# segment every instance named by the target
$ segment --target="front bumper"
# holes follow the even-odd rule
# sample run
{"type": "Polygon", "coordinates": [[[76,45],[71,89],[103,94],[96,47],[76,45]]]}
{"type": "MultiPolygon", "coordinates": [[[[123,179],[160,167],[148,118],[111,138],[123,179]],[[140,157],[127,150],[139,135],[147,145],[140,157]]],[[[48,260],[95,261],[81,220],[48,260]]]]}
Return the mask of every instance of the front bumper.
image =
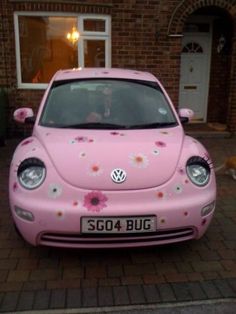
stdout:
{"type": "Polygon", "coordinates": [[[209,188],[201,189],[196,190],[196,195],[189,193],[184,196],[179,194],[171,195],[167,193],[160,198],[160,193],[155,189],[119,192],[109,191],[104,192],[109,200],[109,205],[101,210],[101,212],[91,212],[84,205],[84,196],[89,191],[80,191],[72,187],[66,198],[60,198],[48,200],[38,200],[32,197],[27,197],[22,193],[14,193],[11,198],[11,207],[13,218],[18,229],[26,241],[34,245],[41,245],[63,247],[86,248],[97,248],[126,247],[147,246],[178,242],[193,239],[199,239],[206,231],[213,217],[214,209],[206,216],[202,216],[201,212],[203,207],[215,201],[215,189],[209,188]],[[149,215],[155,215],[157,220],[157,228],[156,232],[150,233],[142,233],[122,235],[106,234],[81,234],[81,217],[92,217],[147,216],[149,215]],[[15,206],[31,212],[34,217],[34,221],[30,222],[19,217],[16,213],[15,206]],[[72,195],[80,196],[73,199],[72,195]]]}

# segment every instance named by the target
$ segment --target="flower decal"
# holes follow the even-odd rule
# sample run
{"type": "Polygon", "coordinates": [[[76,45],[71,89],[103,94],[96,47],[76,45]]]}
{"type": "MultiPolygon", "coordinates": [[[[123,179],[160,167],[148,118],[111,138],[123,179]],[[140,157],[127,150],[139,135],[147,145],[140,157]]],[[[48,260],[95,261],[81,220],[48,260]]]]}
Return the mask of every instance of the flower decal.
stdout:
{"type": "Polygon", "coordinates": [[[74,140],[79,143],[83,143],[87,142],[91,143],[95,141],[94,140],[84,136],[79,136],[74,139],[74,140]]]}
{"type": "Polygon", "coordinates": [[[89,175],[92,176],[98,176],[102,174],[103,170],[98,164],[94,164],[90,166],[89,169],[89,175]]]}
{"type": "Polygon", "coordinates": [[[84,152],[80,152],[79,157],[80,158],[85,158],[86,157],[86,153],[84,152]]]}
{"type": "Polygon", "coordinates": [[[168,135],[170,133],[167,131],[160,131],[161,134],[168,135]]]}
{"type": "Polygon", "coordinates": [[[72,205],[75,207],[79,206],[79,202],[76,200],[74,201],[73,201],[72,205]]]}
{"type": "Polygon", "coordinates": [[[61,195],[62,191],[62,187],[60,185],[54,184],[50,184],[49,187],[48,194],[50,198],[57,198],[61,195]]]}
{"type": "Polygon", "coordinates": [[[83,206],[87,208],[89,212],[90,211],[95,212],[100,212],[103,208],[107,207],[106,203],[108,199],[104,194],[99,191],[93,191],[84,196],[84,202],[83,206]]]}
{"type": "Polygon", "coordinates": [[[119,136],[117,135],[122,136],[126,136],[124,135],[126,134],[122,133],[116,131],[113,131],[109,133],[114,136],[119,136]]]}
{"type": "Polygon", "coordinates": [[[14,182],[13,185],[13,191],[16,192],[18,188],[18,186],[17,182],[14,182]]]}
{"type": "Polygon", "coordinates": [[[33,139],[27,139],[29,140],[25,140],[21,145],[21,146],[25,146],[33,142],[33,139]]]}
{"type": "Polygon", "coordinates": [[[23,109],[20,110],[19,109],[16,115],[16,118],[19,120],[25,121],[24,120],[27,116],[27,110],[23,109]]]}
{"type": "Polygon", "coordinates": [[[110,135],[116,136],[120,134],[119,132],[115,131],[109,133],[112,134],[110,135]]]}
{"type": "Polygon", "coordinates": [[[183,188],[182,185],[178,184],[174,187],[174,192],[177,194],[179,194],[183,192],[183,188]]]}
{"type": "Polygon", "coordinates": [[[141,153],[137,153],[139,154],[134,154],[130,155],[130,162],[132,165],[133,166],[139,168],[146,168],[148,166],[149,162],[148,157],[141,153]]]}
{"type": "Polygon", "coordinates": [[[155,144],[157,147],[166,147],[166,143],[162,141],[156,141],[155,144]]]}
{"type": "Polygon", "coordinates": [[[179,168],[179,173],[180,175],[184,175],[185,173],[185,169],[183,168],[179,168]]]}
{"type": "Polygon", "coordinates": [[[160,153],[158,149],[154,149],[152,152],[153,155],[158,156],[160,153]]]}
{"type": "Polygon", "coordinates": [[[56,213],[56,217],[59,219],[63,219],[64,217],[64,211],[62,210],[58,210],[56,213]]]}

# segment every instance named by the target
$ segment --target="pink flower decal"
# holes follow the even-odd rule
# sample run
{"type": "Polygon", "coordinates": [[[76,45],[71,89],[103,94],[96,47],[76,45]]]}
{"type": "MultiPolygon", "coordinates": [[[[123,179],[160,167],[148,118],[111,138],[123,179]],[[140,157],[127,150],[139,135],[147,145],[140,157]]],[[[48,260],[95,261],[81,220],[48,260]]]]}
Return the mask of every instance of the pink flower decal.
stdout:
{"type": "Polygon", "coordinates": [[[95,141],[94,140],[84,136],[79,136],[77,137],[73,140],[79,143],[83,143],[87,142],[91,143],[95,141]]]}
{"type": "Polygon", "coordinates": [[[28,139],[30,140],[26,140],[20,145],[23,146],[27,145],[33,142],[33,139],[28,139]]]}
{"type": "Polygon", "coordinates": [[[115,131],[109,133],[114,136],[121,134],[119,132],[115,131]]]}
{"type": "Polygon", "coordinates": [[[26,119],[27,114],[27,110],[23,109],[22,109],[18,111],[16,117],[19,121],[20,120],[24,121],[25,117],[26,119]]]}
{"type": "Polygon", "coordinates": [[[100,212],[103,208],[107,207],[106,203],[108,199],[104,194],[98,191],[93,191],[89,193],[84,197],[84,202],[83,206],[87,208],[89,211],[96,212],[100,212]]]}
{"type": "Polygon", "coordinates": [[[14,182],[13,185],[13,191],[16,192],[18,188],[18,186],[17,182],[14,182]]]}
{"type": "Polygon", "coordinates": [[[114,136],[119,136],[117,135],[122,136],[126,136],[124,135],[126,134],[122,133],[116,131],[113,131],[109,133],[114,136]]]}
{"type": "Polygon", "coordinates": [[[162,141],[156,141],[155,144],[157,147],[166,147],[166,143],[162,141]]]}

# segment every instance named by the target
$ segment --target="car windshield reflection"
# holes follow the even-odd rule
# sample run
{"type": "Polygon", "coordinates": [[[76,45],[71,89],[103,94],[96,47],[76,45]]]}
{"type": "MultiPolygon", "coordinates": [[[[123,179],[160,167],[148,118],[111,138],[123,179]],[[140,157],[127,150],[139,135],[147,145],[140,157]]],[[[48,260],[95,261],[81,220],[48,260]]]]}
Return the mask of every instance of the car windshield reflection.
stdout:
{"type": "Polygon", "coordinates": [[[40,125],[49,127],[62,128],[113,129],[121,129],[156,128],[169,127],[177,125],[176,119],[163,92],[156,83],[150,82],[118,80],[111,80],[97,79],[95,80],[74,80],[65,82],[61,81],[55,82],[48,96],[40,121],[40,125]]]}

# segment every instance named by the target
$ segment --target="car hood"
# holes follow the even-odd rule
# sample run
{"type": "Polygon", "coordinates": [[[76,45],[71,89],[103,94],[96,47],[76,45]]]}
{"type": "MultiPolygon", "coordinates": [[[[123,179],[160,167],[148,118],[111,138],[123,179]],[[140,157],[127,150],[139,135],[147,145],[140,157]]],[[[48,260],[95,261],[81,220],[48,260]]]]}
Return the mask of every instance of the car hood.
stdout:
{"type": "Polygon", "coordinates": [[[42,130],[36,132],[36,136],[44,147],[48,155],[55,167],[59,175],[69,184],[79,188],[94,190],[126,190],[150,188],[162,185],[172,177],[176,169],[181,152],[184,134],[181,125],[173,128],[165,129],[129,130],[109,131],[111,130],[76,130],[39,128],[42,130]],[[126,173],[126,180],[122,183],[116,184],[111,177],[111,172],[115,169],[123,169],[126,173]]]}

